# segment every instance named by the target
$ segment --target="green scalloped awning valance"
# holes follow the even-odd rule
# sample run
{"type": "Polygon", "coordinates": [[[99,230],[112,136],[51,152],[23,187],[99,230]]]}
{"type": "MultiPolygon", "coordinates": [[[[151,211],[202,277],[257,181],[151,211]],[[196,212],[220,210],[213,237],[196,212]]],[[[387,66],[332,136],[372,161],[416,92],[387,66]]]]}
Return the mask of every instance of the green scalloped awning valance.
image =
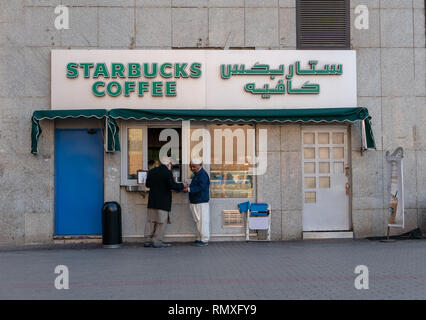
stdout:
{"type": "Polygon", "coordinates": [[[120,151],[118,135],[118,127],[114,119],[131,120],[164,120],[181,121],[185,120],[196,121],[246,122],[278,123],[295,122],[314,122],[319,123],[342,122],[349,122],[364,121],[362,128],[366,148],[375,148],[375,143],[371,125],[371,117],[368,112],[368,109],[363,107],[357,107],[355,108],[328,108],[306,109],[214,109],[113,109],[108,111],[104,109],[99,110],[51,110],[35,111],[32,118],[32,132],[31,137],[32,141],[31,152],[37,154],[37,144],[41,131],[39,120],[45,119],[68,118],[106,118],[107,126],[107,151],[120,151]]]}
{"type": "Polygon", "coordinates": [[[354,108],[328,108],[306,109],[220,109],[213,110],[209,109],[135,109],[113,109],[109,111],[108,116],[115,119],[122,119],[127,120],[131,119],[138,120],[175,120],[210,121],[237,122],[276,122],[280,123],[291,122],[315,122],[319,123],[336,122],[349,122],[364,121],[363,132],[365,139],[367,149],[375,148],[375,144],[374,137],[371,126],[371,118],[366,107],[356,107],[354,108]]]}
{"type": "Polygon", "coordinates": [[[156,120],[182,120],[205,121],[220,121],[243,122],[335,122],[363,120],[369,116],[366,108],[359,107],[357,108],[332,108],[310,109],[213,109],[162,109],[140,109],[136,110],[130,109],[113,109],[108,112],[109,116],[115,119],[156,120]]]}
{"type": "Polygon", "coordinates": [[[76,119],[81,118],[90,118],[105,119],[107,128],[107,136],[106,151],[119,151],[120,149],[118,130],[118,126],[113,118],[108,117],[108,111],[105,109],[88,109],[86,110],[42,110],[34,111],[32,118],[31,143],[31,153],[36,154],[38,153],[38,140],[42,132],[42,130],[39,121],[46,119],[52,120],[57,119],[65,119],[72,118],[76,119]]]}

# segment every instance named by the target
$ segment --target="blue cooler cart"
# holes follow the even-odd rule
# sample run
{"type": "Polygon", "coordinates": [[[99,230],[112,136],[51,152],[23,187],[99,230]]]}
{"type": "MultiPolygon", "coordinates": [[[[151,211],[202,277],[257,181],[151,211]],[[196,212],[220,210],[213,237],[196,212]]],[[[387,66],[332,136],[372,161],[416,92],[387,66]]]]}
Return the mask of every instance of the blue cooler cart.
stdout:
{"type": "Polygon", "coordinates": [[[270,206],[266,203],[255,203],[245,202],[238,205],[240,212],[246,212],[246,241],[270,241],[271,235],[271,210],[270,206]],[[259,230],[267,230],[267,235],[266,240],[254,240],[250,239],[250,230],[258,231],[259,230]]]}

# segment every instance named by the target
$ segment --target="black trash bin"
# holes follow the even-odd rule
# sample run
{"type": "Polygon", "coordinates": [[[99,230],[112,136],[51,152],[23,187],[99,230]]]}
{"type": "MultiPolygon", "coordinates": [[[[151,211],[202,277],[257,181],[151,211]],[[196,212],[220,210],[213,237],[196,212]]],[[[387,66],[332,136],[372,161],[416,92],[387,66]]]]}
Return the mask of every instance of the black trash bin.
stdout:
{"type": "Polygon", "coordinates": [[[117,248],[121,246],[122,240],[121,210],[120,205],[116,202],[105,202],[102,208],[102,239],[103,247],[108,248],[117,248]]]}

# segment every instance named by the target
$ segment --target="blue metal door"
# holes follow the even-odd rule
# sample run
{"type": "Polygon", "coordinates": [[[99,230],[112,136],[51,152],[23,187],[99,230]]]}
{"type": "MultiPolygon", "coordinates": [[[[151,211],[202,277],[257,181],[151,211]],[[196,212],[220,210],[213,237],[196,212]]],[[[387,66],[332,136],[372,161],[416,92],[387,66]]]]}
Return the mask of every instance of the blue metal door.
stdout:
{"type": "Polygon", "coordinates": [[[103,171],[103,142],[102,133],[100,129],[56,129],[55,138],[55,166],[56,170],[55,185],[55,235],[77,235],[98,234],[102,234],[102,215],[101,211],[104,200],[103,171]]]}

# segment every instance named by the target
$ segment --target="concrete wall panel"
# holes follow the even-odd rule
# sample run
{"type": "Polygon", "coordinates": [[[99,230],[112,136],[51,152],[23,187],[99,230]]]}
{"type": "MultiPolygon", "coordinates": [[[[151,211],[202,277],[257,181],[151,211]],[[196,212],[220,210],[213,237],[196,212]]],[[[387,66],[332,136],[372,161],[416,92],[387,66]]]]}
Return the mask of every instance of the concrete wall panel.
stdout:
{"type": "MultiPolygon", "coordinates": [[[[223,47],[232,31],[231,47],[266,49],[293,49],[296,45],[296,23],[295,0],[234,1],[214,0],[39,0],[0,1],[0,177],[3,187],[0,192],[0,244],[46,243],[53,240],[54,215],[54,121],[44,120],[40,122],[43,130],[39,143],[39,155],[30,155],[30,121],[33,110],[50,109],[50,52],[52,48],[129,49],[223,47]],[[56,30],[54,8],[60,4],[68,6],[70,15],[70,30],[56,30]]],[[[357,51],[358,85],[358,105],[367,107],[373,118],[372,122],[378,150],[360,155],[360,124],[351,125],[352,172],[353,188],[352,218],[355,237],[382,235],[386,228],[390,172],[384,154],[402,145],[406,153],[404,161],[406,216],[406,230],[419,226],[426,230],[426,204],[424,196],[424,171],[426,140],[425,86],[424,0],[351,0],[351,47],[357,51]],[[359,30],[354,27],[354,8],[361,3],[367,5],[369,10],[369,30],[359,30]]],[[[265,126],[268,130],[268,172],[257,179],[257,200],[271,203],[273,213],[272,239],[302,239],[302,210],[300,124],[265,126]]],[[[105,154],[105,201],[119,201],[123,210],[123,234],[127,236],[143,234],[147,199],[136,193],[127,192],[119,186],[121,154],[105,154]]],[[[171,224],[165,234],[191,235],[196,230],[189,211],[186,195],[175,193],[171,224]]]]}

